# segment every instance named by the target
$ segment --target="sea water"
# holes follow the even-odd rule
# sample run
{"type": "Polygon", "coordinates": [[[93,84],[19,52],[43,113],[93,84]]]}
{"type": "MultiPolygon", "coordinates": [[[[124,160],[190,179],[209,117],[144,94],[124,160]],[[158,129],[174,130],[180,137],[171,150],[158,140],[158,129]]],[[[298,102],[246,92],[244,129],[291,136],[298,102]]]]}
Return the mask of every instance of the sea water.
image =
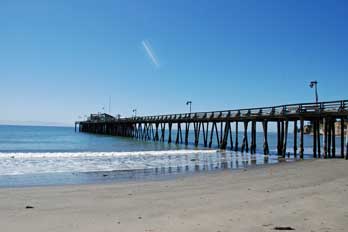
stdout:
{"type": "MultiPolygon", "coordinates": [[[[132,138],[119,137],[75,132],[73,127],[22,126],[10,126],[0,125],[0,186],[13,186],[87,183],[112,181],[116,180],[139,179],[178,175],[206,171],[226,169],[237,169],[260,165],[276,163],[280,161],[276,154],[276,133],[269,132],[269,143],[271,156],[264,156],[262,151],[263,145],[263,133],[257,133],[257,153],[253,155],[229,150],[223,151],[219,150],[215,142],[210,150],[201,145],[196,148],[193,144],[185,145],[178,145],[174,143],[147,141],[143,141],[132,138]]],[[[305,134],[305,158],[311,157],[312,136],[305,134]]],[[[289,133],[288,140],[288,151],[292,153],[293,134],[289,133]]],[[[286,160],[290,161],[297,160],[292,155],[286,160]]],[[[239,133],[239,146],[242,141],[242,133],[239,133]]],[[[193,141],[193,136],[191,132],[189,141],[193,141]]],[[[174,130],[172,137],[176,138],[174,130]]],[[[340,144],[338,139],[336,144],[340,144]]]]}

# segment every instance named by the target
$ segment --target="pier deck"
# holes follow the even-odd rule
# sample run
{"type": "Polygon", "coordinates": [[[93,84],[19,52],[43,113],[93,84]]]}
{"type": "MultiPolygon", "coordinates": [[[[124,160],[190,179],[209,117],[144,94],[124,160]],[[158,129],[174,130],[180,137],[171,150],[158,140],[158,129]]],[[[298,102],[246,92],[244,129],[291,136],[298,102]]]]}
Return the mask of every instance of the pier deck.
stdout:
{"type": "Polygon", "coordinates": [[[172,143],[172,142],[189,144],[189,134],[193,124],[194,140],[194,144],[198,146],[202,137],[204,147],[211,147],[214,140],[220,149],[229,149],[244,152],[256,153],[256,137],[257,123],[261,124],[263,129],[263,151],[265,155],[269,154],[268,137],[268,124],[271,122],[276,123],[277,131],[277,154],[284,157],[287,153],[287,146],[289,123],[293,123],[293,137],[294,142],[293,153],[296,157],[298,151],[301,158],[303,158],[304,152],[304,130],[305,122],[310,122],[313,134],[313,154],[314,158],[334,158],[339,157],[348,159],[348,139],[344,139],[347,132],[345,128],[345,123],[348,118],[348,100],[335,101],[312,103],[303,103],[244,109],[188,113],[122,118],[116,118],[106,114],[92,115],[87,121],[80,121],[75,123],[75,131],[78,127],[80,132],[103,134],[119,136],[133,137],[137,139],[158,141],[172,143]],[[335,133],[335,122],[340,122],[341,149],[340,154],[336,154],[335,133]],[[243,138],[240,145],[238,140],[239,126],[240,124],[242,127],[243,138]],[[321,146],[320,132],[321,126],[324,132],[322,145],[321,146]],[[172,139],[172,130],[174,124],[176,127],[176,136],[172,139]],[[248,139],[248,126],[250,125],[250,147],[248,139]],[[299,152],[297,145],[298,135],[299,130],[299,152]]]}

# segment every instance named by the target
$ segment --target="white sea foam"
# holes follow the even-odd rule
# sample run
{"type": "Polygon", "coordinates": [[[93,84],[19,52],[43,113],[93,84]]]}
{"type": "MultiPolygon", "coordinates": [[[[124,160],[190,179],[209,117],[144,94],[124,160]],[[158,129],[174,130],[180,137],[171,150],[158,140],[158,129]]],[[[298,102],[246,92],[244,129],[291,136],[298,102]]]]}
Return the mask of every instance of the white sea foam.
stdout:
{"type": "MultiPolygon", "coordinates": [[[[56,173],[63,172],[67,173],[76,172],[87,172],[110,171],[146,169],[165,168],[163,169],[172,168],[183,167],[195,170],[198,166],[205,167],[209,169],[215,169],[226,165],[232,168],[240,168],[247,164],[251,164],[256,163],[261,164],[265,162],[263,155],[252,155],[231,151],[207,150],[202,149],[200,150],[173,150],[151,151],[117,152],[63,152],[15,153],[0,153],[0,176],[31,174],[48,173],[56,173]]],[[[274,162],[271,158],[269,162],[274,162]]]]}
{"type": "Polygon", "coordinates": [[[147,151],[125,152],[52,152],[30,153],[0,153],[0,175],[18,175],[23,174],[46,173],[71,172],[88,172],[103,171],[126,170],[144,169],[160,167],[172,167],[196,164],[191,160],[200,157],[215,157],[213,160],[216,160],[216,156],[220,156],[217,150],[164,150],[160,151],[147,151]]]}
{"type": "Polygon", "coordinates": [[[94,157],[113,157],[136,156],[157,156],[172,155],[170,156],[179,155],[187,155],[204,153],[207,154],[216,153],[218,150],[162,150],[160,151],[143,151],[121,152],[20,152],[4,153],[0,153],[0,159],[3,158],[25,159],[32,158],[73,158],[94,157]]]}

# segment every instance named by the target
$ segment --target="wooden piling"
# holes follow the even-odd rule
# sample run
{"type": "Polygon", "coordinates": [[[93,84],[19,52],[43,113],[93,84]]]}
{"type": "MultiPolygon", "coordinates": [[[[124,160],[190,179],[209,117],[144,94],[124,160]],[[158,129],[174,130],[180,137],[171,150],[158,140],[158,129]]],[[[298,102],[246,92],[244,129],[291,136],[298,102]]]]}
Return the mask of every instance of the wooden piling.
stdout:
{"type": "Polygon", "coordinates": [[[297,157],[297,132],[298,134],[297,120],[294,120],[294,126],[293,137],[294,135],[293,143],[294,157],[297,157]]]}
{"type": "Polygon", "coordinates": [[[202,122],[202,126],[203,140],[204,147],[207,147],[208,143],[208,131],[209,123],[208,121],[206,125],[207,125],[205,129],[204,122],[202,122]]]}
{"type": "Polygon", "coordinates": [[[168,133],[169,131],[168,140],[169,145],[172,141],[172,124],[170,121],[168,124],[168,129],[169,127],[168,131],[169,129],[168,133]]]}
{"type": "MultiPolygon", "coordinates": [[[[287,148],[287,144],[288,128],[288,120],[285,121],[285,126],[283,134],[283,141],[282,150],[283,148],[282,153],[284,159],[285,157],[287,148]]],[[[284,125],[284,122],[283,123],[284,125]]]]}
{"type": "Polygon", "coordinates": [[[264,151],[264,155],[268,155],[269,153],[268,138],[268,122],[267,120],[263,120],[262,122],[264,139],[263,147],[264,151]]]}
{"type": "Polygon", "coordinates": [[[300,158],[303,159],[304,157],[304,121],[302,117],[300,120],[300,158]]]}
{"type": "Polygon", "coordinates": [[[229,122],[229,128],[230,142],[230,147],[231,145],[230,149],[233,150],[234,147],[233,140],[232,128],[231,123],[233,122],[229,122]]]}
{"type": "Polygon", "coordinates": [[[212,127],[210,133],[209,148],[213,147],[212,146],[212,142],[214,131],[214,125],[216,124],[212,123],[212,127]]]}
{"type": "Polygon", "coordinates": [[[281,138],[281,134],[280,136],[281,132],[280,122],[278,119],[277,124],[277,153],[279,157],[280,153],[280,148],[281,138]]]}
{"type": "Polygon", "coordinates": [[[317,130],[317,124],[316,120],[313,120],[312,123],[313,129],[312,127],[313,135],[313,147],[312,145],[313,151],[313,157],[316,158],[317,158],[317,134],[316,136],[317,130]]]}
{"type": "Polygon", "coordinates": [[[247,131],[248,125],[248,121],[244,121],[244,133],[242,146],[241,150],[243,153],[245,149],[246,152],[249,152],[248,139],[247,131]]]}
{"type": "Polygon", "coordinates": [[[332,133],[331,124],[332,126],[331,122],[331,118],[329,118],[327,123],[328,127],[327,130],[328,128],[328,135],[327,133],[328,138],[327,139],[328,143],[327,147],[328,145],[327,151],[328,149],[328,157],[331,158],[331,137],[332,139],[331,134],[332,134],[331,131],[332,133]]]}
{"type": "Polygon", "coordinates": [[[218,147],[220,147],[220,142],[218,130],[216,121],[215,123],[214,121],[213,125],[215,126],[216,138],[218,147]]]}
{"type": "Polygon", "coordinates": [[[336,119],[333,118],[331,121],[331,127],[332,133],[331,131],[332,149],[332,158],[336,158],[336,140],[335,129],[335,125],[336,119]]]}
{"type": "Polygon", "coordinates": [[[251,123],[251,141],[250,152],[251,154],[255,154],[256,152],[256,122],[254,119],[251,123]]]}
{"type": "Polygon", "coordinates": [[[230,122],[226,122],[225,124],[224,131],[222,137],[223,135],[223,139],[221,140],[220,149],[226,149],[227,145],[228,136],[229,134],[229,130],[230,122]]]}
{"type": "Polygon", "coordinates": [[[280,154],[278,154],[282,156],[283,154],[283,148],[285,135],[285,131],[284,126],[285,128],[284,122],[285,121],[281,120],[281,126],[280,141],[280,154]]]}
{"type": "Polygon", "coordinates": [[[235,139],[235,143],[234,150],[237,151],[238,151],[238,144],[239,146],[238,141],[238,121],[236,121],[235,128],[236,132],[235,130],[235,137],[236,135],[235,139]]]}
{"type": "Polygon", "coordinates": [[[344,158],[344,137],[345,139],[344,130],[344,119],[343,117],[339,120],[341,120],[340,127],[341,127],[340,131],[341,135],[340,133],[341,144],[340,142],[341,148],[341,158],[344,158]]]}
{"type": "Polygon", "coordinates": [[[317,131],[316,133],[317,135],[317,144],[318,158],[321,158],[321,144],[320,129],[320,119],[318,119],[317,122],[317,129],[316,127],[317,131]]]}
{"type": "Polygon", "coordinates": [[[166,123],[161,123],[161,137],[160,141],[164,142],[165,138],[165,131],[166,123]]]}
{"type": "Polygon", "coordinates": [[[324,158],[327,158],[328,154],[327,142],[327,138],[328,132],[327,134],[328,127],[327,118],[323,118],[324,135],[323,138],[324,142],[323,140],[323,146],[324,158]]]}
{"type": "Polygon", "coordinates": [[[190,123],[188,122],[186,122],[185,127],[185,145],[188,145],[188,141],[189,133],[190,123]]]}
{"type": "Polygon", "coordinates": [[[158,132],[159,128],[159,123],[156,123],[155,126],[155,141],[159,141],[159,130],[158,132]]]}

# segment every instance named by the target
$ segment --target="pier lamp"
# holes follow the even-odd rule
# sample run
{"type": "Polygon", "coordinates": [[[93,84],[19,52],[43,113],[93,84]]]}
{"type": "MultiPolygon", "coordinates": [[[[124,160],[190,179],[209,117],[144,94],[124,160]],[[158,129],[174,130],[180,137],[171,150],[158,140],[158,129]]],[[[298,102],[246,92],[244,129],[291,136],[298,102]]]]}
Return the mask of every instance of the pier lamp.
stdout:
{"type": "Polygon", "coordinates": [[[133,109],[132,112],[134,113],[134,117],[138,116],[137,115],[137,109],[133,109]]]}
{"type": "Polygon", "coordinates": [[[315,80],[316,81],[311,81],[309,86],[311,87],[309,88],[314,88],[315,90],[315,95],[316,103],[318,103],[318,97],[317,86],[318,82],[315,80]]]}
{"type": "Polygon", "coordinates": [[[191,114],[191,109],[192,101],[188,101],[187,100],[186,105],[189,105],[189,111],[191,114]]]}

